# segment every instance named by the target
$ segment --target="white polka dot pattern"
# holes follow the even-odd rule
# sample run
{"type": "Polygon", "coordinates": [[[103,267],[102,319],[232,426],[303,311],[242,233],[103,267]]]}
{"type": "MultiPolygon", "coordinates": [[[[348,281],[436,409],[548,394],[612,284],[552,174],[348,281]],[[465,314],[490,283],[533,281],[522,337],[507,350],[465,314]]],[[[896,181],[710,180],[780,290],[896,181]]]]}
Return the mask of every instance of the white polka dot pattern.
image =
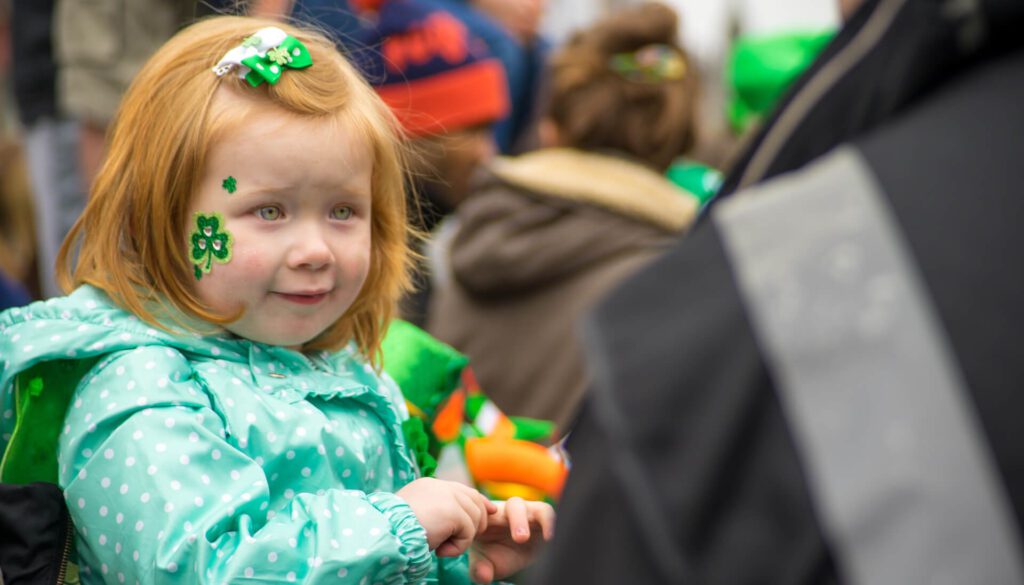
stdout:
{"type": "MultiPolygon", "coordinates": [[[[87,287],[41,308],[0,314],[0,355],[37,360],[43,350],[65,358],[72,349],[76,356],[106,355],[77,389],[60,432],[60,479],[75,523],[82,574],[109,582],[225,583],[249,579],[267,582],[337,583],[421,581],[433,568],[424,533],[408,506],[391,493],[416,474],[400,431],[401,411],[391,400],[394,389],[352,357],[350,348],[335,355],[307,357],[296,352],[225,337],[171,337],[114,308],[101,293],[87,287]]],[[[0,430],[8,434],[16,412],[3,391],[0,414],[0,430]]]]}

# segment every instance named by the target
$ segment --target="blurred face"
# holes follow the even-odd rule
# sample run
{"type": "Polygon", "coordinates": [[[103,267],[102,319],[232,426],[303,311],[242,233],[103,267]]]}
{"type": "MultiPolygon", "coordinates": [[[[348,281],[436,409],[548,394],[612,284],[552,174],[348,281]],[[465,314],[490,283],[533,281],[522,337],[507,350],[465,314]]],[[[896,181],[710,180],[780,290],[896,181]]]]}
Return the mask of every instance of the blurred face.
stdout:
{"type": "Polygon", "coordinates": [[[344,123],[300,118],[278,110],[256,110],[224,135],[209,153],[200,186],[190,209],[186,237],[197,280],[195,284],[199,297],[213,309],[228,312],[244,307],[244,316],[224,327],[236,335],[255,341],[295,348],[311,340],[335,323],[354,302],[368,274],[371,250],[371,147],[344,123]],[[229,246],[230,256],[220,251],[229,246]],[[210,217],[219,220],[211,226],[210,217]]]}
{"type": "Polygon", "coordinates": [[[422,139],[430,142],[426,149],[426,162],[430,168],[424,174],[428,176],[436,175],[438,181],[437,190],[451,208],[456,208],[469,193],[474,173],[494,157],[497,150],[491,125],[485,125],[453,131],[446,134],[422,139]]]}

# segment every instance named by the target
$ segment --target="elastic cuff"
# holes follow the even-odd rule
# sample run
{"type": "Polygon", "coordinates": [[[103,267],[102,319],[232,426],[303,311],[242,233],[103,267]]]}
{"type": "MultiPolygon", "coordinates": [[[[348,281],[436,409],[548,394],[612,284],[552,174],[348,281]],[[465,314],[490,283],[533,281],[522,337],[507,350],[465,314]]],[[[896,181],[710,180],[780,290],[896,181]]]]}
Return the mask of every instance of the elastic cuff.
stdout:
{"type": "Polygon", "coordinates": [[[406,581],[410,583],[417,583],[421,581],[427,576],[431,569],[433,556],[430,551],[425,529],[419,522],[410,506],[401,498],[391,493],[377,492],[369,496],[370,503],[382,513],[392,526],[393,532],[400,541],[399,549],[408,564],[404,572],[406,581]]]}

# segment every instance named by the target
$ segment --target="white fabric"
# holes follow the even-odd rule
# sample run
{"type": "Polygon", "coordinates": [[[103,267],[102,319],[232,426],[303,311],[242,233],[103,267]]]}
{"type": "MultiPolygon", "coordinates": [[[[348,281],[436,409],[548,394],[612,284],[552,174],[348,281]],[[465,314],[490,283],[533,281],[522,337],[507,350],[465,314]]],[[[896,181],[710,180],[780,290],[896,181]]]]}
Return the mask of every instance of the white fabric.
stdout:
{"type": "Polygon", "coordinates": [[[280,45],[288,35],[282,30],[276,27],[266,27],[253,34],[260,40],[255,45],[249,46],[239,45],[229,51],[212,69],[220,77],[233,70],[237,70],[239,77],[244,79],[251,69],[241,62],[245,59],[257,55],[264,57],[267,51],[280,45]]]}

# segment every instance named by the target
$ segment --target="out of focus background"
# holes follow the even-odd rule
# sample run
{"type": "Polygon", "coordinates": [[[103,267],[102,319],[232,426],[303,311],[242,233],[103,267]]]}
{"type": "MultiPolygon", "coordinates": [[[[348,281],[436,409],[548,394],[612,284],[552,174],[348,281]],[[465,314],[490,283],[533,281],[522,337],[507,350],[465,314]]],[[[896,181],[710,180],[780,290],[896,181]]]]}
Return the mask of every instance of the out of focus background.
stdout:
{"type": "MultiPolygon", "coordinates": [[[[375,54],[389,34],[402,34],[400,13],[420,3],[382,0],[253,0],[249,2],[164,0],[0,0],[0,251],[1,307],[62,294],[54,279],[54,264],[61,242],[87,201],[90,183],[103,157],[105,132],[117,110],[119,98],[149,55],[177,30],[198,18],[217,13],[250,13],[312,24],[333,34],[343,48],[359,55],[375,54]]],[[[810,0],[740,0],[730,1],[672,0],[664,3],[678,14],[677,41],[686,54],[689,98],[696,104],[691,118],[680,119],[676,134],[693,133],[694,139],[667,172],[670,179],[706,203],[746,135],[834,32],[840,20],[836,3],[810,0]]],[[[433,229],[466,195],[457,174],[472,175],[495,155],[519,155],[543,146],[538,131],[551,89],[549,70],[551,59],[577,32],[635,3],[625,0],[421,0],[433,9],[445,10],[465,26],[487,56],[498,59],[505,74],[508,106],[494,120],[472,121],[469,130],[450,124],[443,131],[414,135],[423,144],[425,228],[433,229]]],[[[422,298],[409,301],[405,316],[425,325],[430,299],[422,298]]],[[[396,80],[377,77],[370,81],[384,86],[396,80]]],[[[403,72],[402,82],[416,76],[419,72],[403,72]]]]}

